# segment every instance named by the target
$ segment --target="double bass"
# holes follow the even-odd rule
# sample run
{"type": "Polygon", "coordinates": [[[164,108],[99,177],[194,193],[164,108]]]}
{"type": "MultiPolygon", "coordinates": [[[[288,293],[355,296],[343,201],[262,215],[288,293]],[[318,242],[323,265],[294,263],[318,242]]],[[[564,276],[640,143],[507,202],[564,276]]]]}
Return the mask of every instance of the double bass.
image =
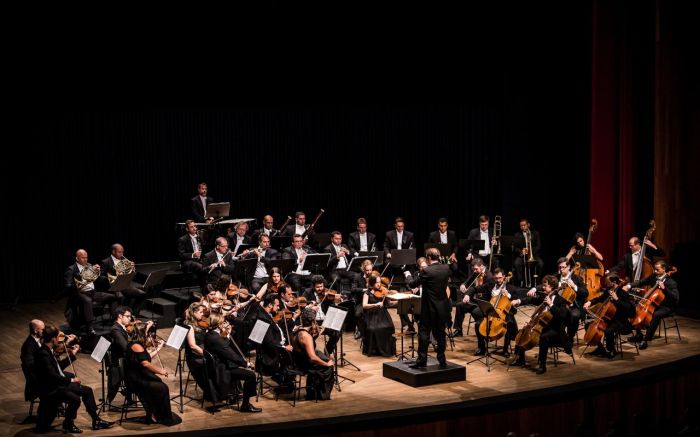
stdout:
{"type": "MultiPolygon", "coordinates": [[[[596,258],[597,268],[582,268],[578,262],[574,270],[574,275],[579,276],[586,285],[588,292],[588,300],[591,300],[597,297],[601,294],[601,281],[605,273],[605,269],[602,263],[596,258]]],[[[591,221],[586,241],[584,255],[590,255],[590,251],[588,247],[591,242],[592,234],[597,231],[598,222],[594,217],[591,221]]]]}
{"type": "Polygon", "coordinates": [[[632,281],[637,281],[650,276],[654,273],[653,264],[651,260],[645,256],[647,246],[646,242],[651,240],[656,229],[655,221],[652,219],[649,224],[650,228],[646,232],[641,247],[640,261],[637,265],[633,273],[632,281]]]}
{"type": "Polygon", "coordinates": [[[667,277],[673,275],[677,270],[674,266],[669,271],[665,273],[656,280],[656,284],[647,291],[643,297],[638,297],[640,301],[637,305],[634,318],[632,321],[632,326],[637,329],[647,328],[651,321],[654,312],[665,298],[663,291],[659,288],[659,284],[665,281],[667,277]]]}

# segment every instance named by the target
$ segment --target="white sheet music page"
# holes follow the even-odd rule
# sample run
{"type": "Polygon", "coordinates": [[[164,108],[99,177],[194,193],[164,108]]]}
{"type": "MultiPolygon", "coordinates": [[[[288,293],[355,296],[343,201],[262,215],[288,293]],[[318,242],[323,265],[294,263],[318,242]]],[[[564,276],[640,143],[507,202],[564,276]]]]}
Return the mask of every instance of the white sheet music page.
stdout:
{"type": "Polygon", "coordinates": [[[106,352],[109,348],[111,344],[105,337],[101,336],[91,355],[91,358],[98,362],[102,361],[106,352]]]}
{"type": "Polygon", "coordinates": [[[258,319],[252,330],[250,336],[249,334],[249,339],[253,342],[257,344],[261,344],[264,338],[267,331],[270,327],[270,323],[264,321],[260,319],[258,319]]]}
{"type": "Polygon", "coordinates": [[[166,343],[169,346],[175,349],[180,349],[185,338],[189,330],[189,329],[176,325],[175,325],[166,343]]]}
{"type": "Polygon", "coordinates": [[[347,314],[347,310],[342,310],[332,306],[330,306],[327,311],[325,319],[322,325],[324,328],[339,331],[341,330],[345,318],[347,314]]]}

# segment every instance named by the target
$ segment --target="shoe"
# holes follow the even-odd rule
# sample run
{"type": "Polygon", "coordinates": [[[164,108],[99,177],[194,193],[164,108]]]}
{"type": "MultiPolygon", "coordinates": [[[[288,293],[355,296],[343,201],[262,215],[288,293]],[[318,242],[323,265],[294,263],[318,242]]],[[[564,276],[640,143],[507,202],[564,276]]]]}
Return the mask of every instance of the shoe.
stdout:
{"type": "Polygon", "coordinates": [[[457,329],[453,331],[453,337],[462,337],[463,335],[463,333],[461,329],[457,329]]]}
{"type": "Polygon", "coordinates": [[[362,335],[359,330],[356,330],[353,336],[355,340],[356,338],[356,340],[361,338],[362,336],[362,335]]]}
{"type": "Polygon", "coordinates": [[[480,348],[479,348],[475,351],[474,356],[484,356],[486,353],[484,349],[480,348]]]}
{"type": "Polygon", "coordinates": [[[616,354],[615,351],[605,351],[604,355],[603,356],[609,359],[613,359],[614,358],[616,354]]]}
{"type": "Polygon", "coordinates": [[[637,343],[642,341],[643,339],[643,335],[642,337],[641,333],[639,333],[632,336],[628,337],[628,341],[633,343],[637,343]]]}
{"type": "Polygon", "coordinates": [[[243,404],[240,408],[240,411],[243,412],[255,413],[262,412],[262,408],[255,407],[254,405],[250,403],[245,403],[247,404],[243,404]]]}
{"type": "Polygon", "coordinates": [[[604,356],[608,353],[607,352],[602,346],[598,346],[591,354],[593,356],[604,356]]]}
{"type": "Polygon", "coordinates": [[[567,341],[564,345],[564,350],[568,355],[572,355],[572,350],[573,342],[571,341],[567,341]]]}
{"type": "Polygon", "coordinates": [[[510,366],[517,366],[524,367],[526,364],[524,358],[517,357],[514,361],[511,362],[510,366]]]}
{"type": "Polygon", "coordinates": [[[639,343],[639,348],[640,350],[644,350],[648,348],[648,342],[646,340],[642,340],[640,344],[639,343]]]}
{"type": "Polygon", "coordinates": [[[427,367],[427,363],[425,362],[416,362],[408,366],[409,368],[414,369],[425,368],[427,367]]]}
{"type": "Polygon", "coordinates": [[[539,375],[540,374],[544,374],[546,371],[546,366],[540,365],[535,371],[535,373],[539,375]]]}
{"type": "Polygon", "coordinates": [[[509,358],[510,357],[510,353],[508,349],[504,349],[502,354],[505,358],[509,358]]]}
{"type": "Polygon", "coordinates": [[[83,432],[80,428],[78,428],[72,421],[69,423],[64,422],[63,427],[63,432],[67,434],[69,433],[72,434],[79,434],[83,432]]]}
{"type": "Polygon", "coordinates": [[[94,430],[107,429],[111,427],[114,423],[114,422],[103,421],[100,417],[92,422],[92,429],[94,430]]]}

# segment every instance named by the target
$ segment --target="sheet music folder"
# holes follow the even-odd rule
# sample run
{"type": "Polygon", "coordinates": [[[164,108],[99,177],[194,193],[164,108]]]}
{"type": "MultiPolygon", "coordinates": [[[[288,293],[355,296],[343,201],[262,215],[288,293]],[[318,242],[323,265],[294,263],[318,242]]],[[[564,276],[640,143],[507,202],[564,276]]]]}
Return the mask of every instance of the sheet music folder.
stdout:
{"type": "Polygon", "coordinates": [[[229,216],[230,208],[230,202],[221,202],[219,203],[211,203],[207,205],[206,212],[206,217],[215,217],[213,218],[227,217],[229,216]]]}
{"type": "Polygon", "coordinates": [[[435,248],[439,250],[441,256],[447,256],[451,255],[451,245],[447,244],[439,243],[424,243],[424,253],[430,248],[435,248]]]}
{"type": "Polygon", "coordinates": [[[110,286],[109,291],[116,292],[122,291],[127,289],[131,287],[131,283],[136,274],[135,268],[131,273],[122,275],[118,275],[115,280],[110,286]]]}

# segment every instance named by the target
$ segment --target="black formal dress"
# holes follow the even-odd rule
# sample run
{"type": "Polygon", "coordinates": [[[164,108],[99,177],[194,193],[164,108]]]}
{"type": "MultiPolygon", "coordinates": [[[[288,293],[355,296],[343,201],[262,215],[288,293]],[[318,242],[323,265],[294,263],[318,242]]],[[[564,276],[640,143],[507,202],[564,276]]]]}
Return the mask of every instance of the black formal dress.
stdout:
{"type": "Polygon", "coordinates": [[[170,405],[169,388],[159,377],[143,366],[142,361],[151,362],[151,358],[144,345],[139,342],[130,342],[126,351],[125,364],[125,378],[127,387],[133,392],[137,394],[143,405],[147,415],[147,422],[151,416],[155,417],[156,422],[165,425],[172,425],[174,421],[170,405]],[[136,344],[140,345],[144,350],[141,352],[135,352],[132,347],[136,344]]]}
{"type": "MultiPolygon", "coordinates": [[[[330,400],[334,382],[334,371],[333,367],[322,366],[316,363],[312,362],[304,347],[300,341],[299,336],[299,332],[305,332],[310,335],[308,328],[299,328],[292,339],[293,353],[294,361],[300,371],[307,375],[306,382],[306,399],[330,400]]],[[[327,356],[318,350],[315,350],[316,355],[323,361],[328,361],[327,356]]],[[[313,338],[314,344],[314,349],[316,349],[316,338],[313,338]]]]}
{"type": "MultiPolygon", "coordinates": [[[[383,306],[379,308],[363,309],[363,324],[364,322],[362,353],[368,356],[377,355],[387,357],[396,355],[396,344],[394,336],[394,326],[386,305],[389,302],[385,300],[383,306]]],[[[369,304],[377,304],[384,299],[379,299],[370,291],[366,292],[369,304]]]]}
{"type": "MultiPolygon", "coordinates": [[[[185,342],[185,357],[187,365],[198,386],[203,389],[204,398],[211,401],[211,394],[209,389],[209,385],[206,379],[206,374],[204,366],[204,361],[203,357],[195,353],[191,348],[186,339],[185,342]]],[[[206,332],[200,328],[195,328],[189,325],[189,329],[193,330],[196,345],[203,349],[204,347],[204,339],[206,332]]]]}

